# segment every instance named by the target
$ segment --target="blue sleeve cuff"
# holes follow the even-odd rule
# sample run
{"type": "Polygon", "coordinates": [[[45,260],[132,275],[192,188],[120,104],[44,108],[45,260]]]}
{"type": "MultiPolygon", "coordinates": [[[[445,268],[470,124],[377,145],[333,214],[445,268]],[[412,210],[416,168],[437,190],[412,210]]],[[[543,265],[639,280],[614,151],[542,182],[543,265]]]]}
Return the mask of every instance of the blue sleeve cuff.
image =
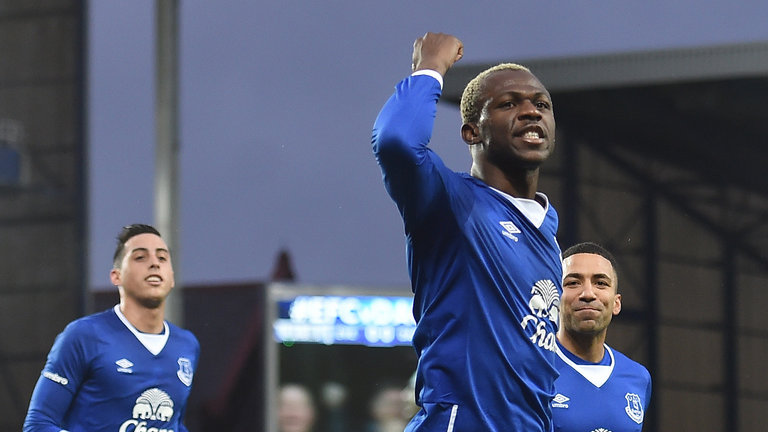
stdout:
{"type": "Polygon", "coordinates": [[[432,77],[436,79],[439,83],[441,89],[442,91],[443,85],[443,79],[442,75],[438,72],[434,70],[428,69],[421,69],[423,70],[418,70],[414,72],[413,72],[411,76],[423,75],[427,75],[432,77]]]}

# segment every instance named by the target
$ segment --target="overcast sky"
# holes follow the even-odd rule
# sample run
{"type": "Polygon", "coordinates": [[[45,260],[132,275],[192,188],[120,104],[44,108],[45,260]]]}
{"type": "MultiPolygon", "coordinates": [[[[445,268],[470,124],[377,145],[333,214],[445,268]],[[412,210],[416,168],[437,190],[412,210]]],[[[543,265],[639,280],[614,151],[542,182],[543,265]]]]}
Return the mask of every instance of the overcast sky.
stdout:
{"type": "MultiPolygon", "coordinates": [[[[299,283],[408,286],[402,224],[393,203],[386,194],[370,146],[371,127],[377,113],[399,80],[409,74],[413,40],[429,30],[456,34],[465,44],[464,64],[724,44],[768,40],[768,1],[703,1],[699,0],[498,2],[489,0],[455,1],[192,1],[180,1],[180,78],[181,204],[175,265],[183,284],[222,283],[267,280],[279,249],[290,251],[299,283]]],[[[93,289],[109,288],[108,273],[117,231],[126,223],[153,223],[154,130],[154,1],[99,0],[90,2],[89,54],[90,232],[89,282],[93,289]]],[[[450,166],[460,171],[469,168],[469,153],[460,139],[458,109],[440,105],[432,145],[450,166]]]]}

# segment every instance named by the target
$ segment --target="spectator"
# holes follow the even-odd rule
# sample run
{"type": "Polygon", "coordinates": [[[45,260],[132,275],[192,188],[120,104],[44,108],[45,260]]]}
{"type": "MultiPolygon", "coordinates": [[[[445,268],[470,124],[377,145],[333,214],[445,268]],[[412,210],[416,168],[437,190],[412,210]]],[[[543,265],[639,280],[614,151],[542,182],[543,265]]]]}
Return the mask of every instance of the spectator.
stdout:
{"type": "Polygon", "coordinates": [[[314,400],[309,390],[304,386],[297,384],[285,384],[280,388],[278,396],[278,432],[312,432],[316,417],[316,410],[314,400]]]}
{"type": "Polygon", "coordinates": [[[401,395],[402,387],[391,385],[386,385],[378,389],[371,399],[369,408],[369,412],[372,420],[366,428],[366,432],[402,432],[404,429],[409,419],[403,418],[404,408],[404,402],[401,395]]]}

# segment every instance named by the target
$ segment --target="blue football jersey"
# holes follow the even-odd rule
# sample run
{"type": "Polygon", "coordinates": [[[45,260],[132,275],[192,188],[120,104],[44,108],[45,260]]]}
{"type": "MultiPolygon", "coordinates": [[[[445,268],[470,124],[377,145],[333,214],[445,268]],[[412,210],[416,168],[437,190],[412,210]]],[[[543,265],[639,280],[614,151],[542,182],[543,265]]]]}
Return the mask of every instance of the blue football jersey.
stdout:
{"type": "Polygon", "coordinates": [[[562,271],[559,247],[555,237],[558,221],[556,212],[541,193],[538,198],[548,204],[544,207],[532,200],[516,199],[493,189],[483,182],[465,173],[454,172],[428,147],[438,100],[442,89],[433,77],[416,75],[401,81],[377,118],[373,132],[374,154],[382,170],[385,187],[397,206],[404,221],[407,259],[414,296],[414,314],[417,324],[413,343],[419,358],[416,383],[417,402],[422,408],[408,426],[408,431],[551,431],[550,401],[554,395],[554,381],[557,375],[554,365],[562,271]],[[525,210],[533,204],[539,213],[525,210]]]}
{"type": "Polygon", "coordinates": [[[153,354],[142,344],[134,333],[123,323],[114,310],[108,310],[73,321],[57,336],[33,394],[24,428],[24,432],[43,431],[95,432],[172,431],[186,431],[182,420],[199,356],[199,343],[192,333],[166,322],[167,340],[159,353],[153,354]]]}
{"type": "Polygon", "coordinates": [[[605,346],[606,353],[604,361],[600,364],[593,364],[580,359],[568,351],[558,343],[558,351],[557,366],[561,374],[555,383],[557,393],[551,404],[556,432],[640,432],[651,395],[651,377],[646,368],[617,351],[605,346]]]}

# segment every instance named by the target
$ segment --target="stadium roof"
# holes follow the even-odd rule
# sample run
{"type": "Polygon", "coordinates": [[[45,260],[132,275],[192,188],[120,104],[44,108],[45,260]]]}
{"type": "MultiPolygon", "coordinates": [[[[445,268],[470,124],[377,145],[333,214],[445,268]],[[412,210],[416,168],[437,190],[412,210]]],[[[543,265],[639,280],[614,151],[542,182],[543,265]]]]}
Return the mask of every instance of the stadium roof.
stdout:
{"type": "MultiPolygon", "coordinates": [[[[697,173],[705,179],[768,195],[768,176],[764,172],[768,159],[768,42],[746,44],[536,60],[502,59],[498,61],[514,61],[528,66],[552,93],[558,126],[569,139],[575,137],[596,147],[619,145],[644,157],[654,158],[697,173]]],[[[494,63],[457,65],[446,75],[443,102],[458,104],[463,89],[469,79],[494,63]]]]}

